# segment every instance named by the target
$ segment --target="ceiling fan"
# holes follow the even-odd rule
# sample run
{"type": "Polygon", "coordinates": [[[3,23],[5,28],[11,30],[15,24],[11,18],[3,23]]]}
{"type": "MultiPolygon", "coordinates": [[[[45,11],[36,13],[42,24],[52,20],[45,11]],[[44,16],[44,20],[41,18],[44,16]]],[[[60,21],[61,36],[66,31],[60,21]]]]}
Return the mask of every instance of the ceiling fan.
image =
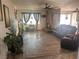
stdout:
{"type": "Polygon", "coordinates": [[[43,4],[45,5],[44,9],[52,9],[51,5],[50,5],[47,3],[43,4]]]}

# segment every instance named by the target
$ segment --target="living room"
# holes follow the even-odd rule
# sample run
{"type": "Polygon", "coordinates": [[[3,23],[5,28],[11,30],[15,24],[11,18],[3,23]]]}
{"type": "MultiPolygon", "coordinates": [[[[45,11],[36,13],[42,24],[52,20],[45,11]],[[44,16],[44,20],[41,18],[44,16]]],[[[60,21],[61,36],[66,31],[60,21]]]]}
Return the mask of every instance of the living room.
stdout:
{"type": "Polygon", "coordinates": [[[0,0],[0,29],[1,27],[0,32],[0,58],[3,59],[77,59],[79,58],[78,55],[78,42],[79,40],[78,41],[79,22],[78,24],[79,19],[78,14],[79,16],[79,1],[77,0],[55,0],[57,1],[53,0],[0,0]]]}

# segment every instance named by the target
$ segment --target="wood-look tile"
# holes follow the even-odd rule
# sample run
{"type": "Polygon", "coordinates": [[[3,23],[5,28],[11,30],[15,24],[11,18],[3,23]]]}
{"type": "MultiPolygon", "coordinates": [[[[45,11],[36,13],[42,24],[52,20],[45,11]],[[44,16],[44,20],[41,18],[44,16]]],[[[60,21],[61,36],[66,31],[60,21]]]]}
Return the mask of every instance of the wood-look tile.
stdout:
{"type": "Polygon", "coordinates": [[[73,52],[61,49],[60,46],[60,40],[51,34],[50,34],[43,32],[25,32],[23,35],[24,40],[22,41],[24,41],[23,50],[23,54],[19,55],[17,55],[16,54],[15,59],[77,59],[77,55],[78,55],[77,51],[73,52]]]}

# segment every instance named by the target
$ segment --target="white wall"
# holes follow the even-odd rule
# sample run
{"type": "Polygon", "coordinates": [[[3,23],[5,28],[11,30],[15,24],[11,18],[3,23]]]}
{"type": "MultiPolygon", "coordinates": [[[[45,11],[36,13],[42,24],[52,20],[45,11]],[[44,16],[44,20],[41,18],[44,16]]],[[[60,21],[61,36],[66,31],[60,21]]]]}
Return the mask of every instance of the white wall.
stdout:
{"type": "MultiPolygon", "coordinates": [[[[8,30],[9,29],[5,28],[5,24],[4,17],[3,15],[3,21],[0,21],[0,39],[1,37],[0,42],[0,59],[6,59],[7,57],[7,48],[4,44],[1,39],[5,38],[3,37],[6,36],[6,32],[8,32],[8,30]]],[[[10,20],[14,19],[14,7],[12,3],[8,0],[2,0],[2,4],[4,4],[9,8],[10,18],[10,20]]],[[[2,5],[2,6],[3,6],[4,5],[2,5]]]]}
{"type": "Polygon", "coordinates": [[[2,40],[5,35],[5,34],[7,30],[5,27],[5,23],[0,21],[0,39],[1,37],[0,42],[0,58],[2,59],[6,59],[7,57],[7,51],[6,47],[3,42],[3,40],[2,40]]]}
{"type": "MultiPolygon", "coordinates": [[[[10,19],[10,20],[15,18],[14,15],[14,6],[10,0],[2,0],[2,4],[6,5],[9,9],[10,19]]],[[[3,16],[3,18],[4,18],[4,17],[3,16]]]]}
{"type": "MultiPolygon", "coordinates": [[[[10,16],[10,20],[14,19],[15,18],[14,13],[14,6],[11,2],[10,0],[2,0],[2,12],[3,10],[3,4],[7,6],[9,9],[10,16]]],[[[3,38],[4,37],[6,32],[8,31],[6,27],[5,29],[5,25],[4,14],[3,15],[3,21],[0,21],[0,38],[3,38]]]]}
{"type": "Polygon", "coordinates": [[[47,15],[47,20],[48,24],[46,24],[50,26],[51,29],[52,27],[52,29],[57,27],[59,25],[60,19],[60,8],[51,8],[53,9],[49,9],[47,15]]]}
{"type": "Polygon", "coordinates": [[[4,22],[0,22],[0,38],[3,38],[4,37],[7,30],[5,27],[5,23],[4,22]]]}

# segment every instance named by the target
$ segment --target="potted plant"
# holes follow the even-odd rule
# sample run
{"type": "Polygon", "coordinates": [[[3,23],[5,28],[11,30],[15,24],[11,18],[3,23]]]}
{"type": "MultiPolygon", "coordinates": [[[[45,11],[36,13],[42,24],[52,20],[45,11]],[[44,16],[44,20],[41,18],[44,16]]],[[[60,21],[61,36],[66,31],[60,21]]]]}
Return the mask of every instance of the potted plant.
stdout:
{"type": "Polygon", "coordinates": [[[4,37],[4,41],[6,45],[7,43],[8,51],[9,51],[14,54],[22,53],[23,40],[21,35],[17,35],[10,30],[10,32],[5,34],[7,35],[4,37]]]}

